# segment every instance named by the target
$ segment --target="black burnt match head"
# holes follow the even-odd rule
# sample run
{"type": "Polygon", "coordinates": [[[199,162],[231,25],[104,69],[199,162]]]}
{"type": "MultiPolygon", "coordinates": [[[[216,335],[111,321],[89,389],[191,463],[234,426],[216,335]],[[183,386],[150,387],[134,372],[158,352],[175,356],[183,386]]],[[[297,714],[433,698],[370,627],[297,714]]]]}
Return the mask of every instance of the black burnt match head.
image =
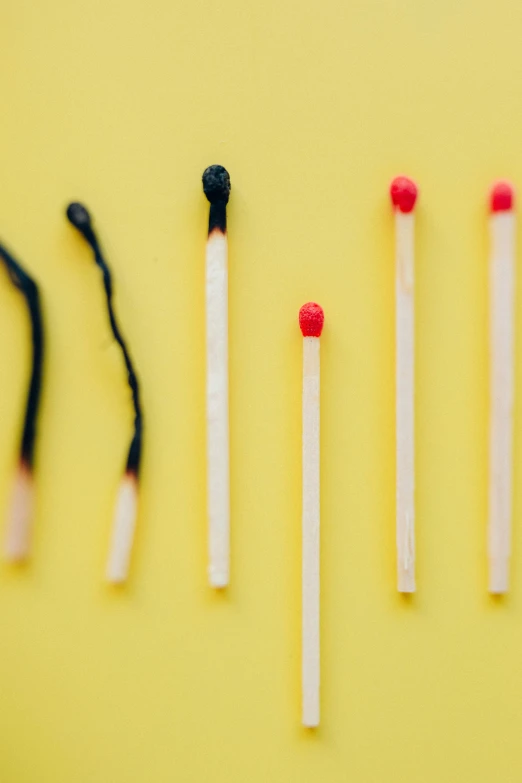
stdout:
{"type": "Polygon", "coordinates": [[[73,226],[83,233],[91,228],[91,218],[89,213],[85,206],[77,202],[71,202],[67,208],[66,213],[68,219],[73,226]]]}
{"type": "Polygon", "coordinates": [[[212,165],[205,170],[202,177],[203,187],[204,192],[208,200],[211,204],[218,203],[227,204],[231,190],[230,177],[227,170],[222,165],[212,165]]]}

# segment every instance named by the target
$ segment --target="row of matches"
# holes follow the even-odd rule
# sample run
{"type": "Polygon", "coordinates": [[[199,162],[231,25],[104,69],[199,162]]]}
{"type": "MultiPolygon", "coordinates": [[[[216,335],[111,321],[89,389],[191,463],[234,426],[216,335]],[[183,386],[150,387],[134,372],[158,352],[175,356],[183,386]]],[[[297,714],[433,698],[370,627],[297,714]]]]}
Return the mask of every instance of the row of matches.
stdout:
{"type": "MultiPolygon", "coordinates": [[[[489,274],[490,304],[490,418],[488,531],[489,591],[495,595],[507,592],[511,547],[514,368],[514,317],[515,241],[514,194],[512,186],[506,182],[497,182],[490,193],[490,247],[489,274]]],[[[395,214],[396,242],[395,253],[396,321],[396,522],[397,588],[400,593],[413,593],[416,589],[415,563],[414,382],[414,274],[415,268],[414,237],[414,210],[418,193],[416,183],[405,177],[398,177],[391,183],[390,194],[395,214]]],[[[301,307],[299,319],[303,337],[302,513],[302,723],[312,728],[319,724],[320,708],[320,602],[319,556],[320,526],[320,413],[319,409],[320,385],[319,342],[324,320],[322,308],[313,302],[301,307]]]]}
{"type": "MultiPolygon", "coordinates": [[[[512,421],[514,390],[514,294],[515,248],[514,193],[509,182],[499,181],[492,187],[490,195],[491,250],[490,255],[490,306],[491,394],[488,549],[489,557],[489,588],[491,593],[505,593],[508,587],[512,496],[512,421]]],[[[229,580],[229,503],[227,269],[226,205],[230,194],[230,180],[225,168],[214,166],[206,170],[203,177],[204,189],[211,206],[206,261],[208,506],[209,510],[209,577],[211,585],[218,588],[226,586],[229,580]]],[[[395,177],[390,186],[390,196],[395,215],[396,355],[396,512],[397,590],[404,593],[415,593],[414,412],[414,274],[415,270],[414,216],[419,188],[409,177],[395,177]]],[[[319,341],[324,319],[323,310],[316,303],[308,303],[301,308],[299,319],[304,338],[303,411],[303,568],[307,571],[307,542],[319,543],[319,341]]],[[[318,554],[310,571],[318,575],[318,554]]],[[[309,584],[310,573],[303,583],[309,584]]]]}
{"type": "MultiPolygon", "coordinates": [[[[512,464],[514,377],[514,320],[515,232],[513,188],[506,182],[498,182],[490,193],[490,308],[491,390],[488,548],[489,562],[489,588],[492,593],[504,593],[508,590],[512,505],[512,464]]],[[[231,188],[229,174],[223,166],[212,165],[203,172],[203,190],[210,204],[206,259],[206,354],[207,462],[209,582],[213,588],[226,588],[230,579],[230,500],[228,373],[228,272],[227,207],[231,188]]],[[[404,593],[415,592],[414,415],[414,214],[418,191],[412,179],[400,176],[391,182],[390,195],[395,215],[396,345],[396,516],[397,590],[404,593]]],[[[303,724],[315,727],[319,722],[320,397],[320,337],[325,317],[321,306],[311,301],[300,308],[299,321],[303,336],[302,529],[302,652],[303,724]]],[[[134,427],[121,482],[117,492],[106,574],[108,581],[119,584],[127,579],[138,509],[138,493],[143,434],[143,417],[138,376],[114,312],[112,277],[87,208],[77,202],[68,205],[66,216],[87,242],[102,276],[110,327],[122,353],[134,409],[134,427]]],[[[37,420],[41,389],[44,348],[44,333],[38,285],[16,259],[0,244],[0,256],[13,283],[25,297],[31,321],[32,365],[18,464],[7,523],[6,557],[14,562],[24,560],[29,553],[34,501],[33,471],[37,420]]]]}

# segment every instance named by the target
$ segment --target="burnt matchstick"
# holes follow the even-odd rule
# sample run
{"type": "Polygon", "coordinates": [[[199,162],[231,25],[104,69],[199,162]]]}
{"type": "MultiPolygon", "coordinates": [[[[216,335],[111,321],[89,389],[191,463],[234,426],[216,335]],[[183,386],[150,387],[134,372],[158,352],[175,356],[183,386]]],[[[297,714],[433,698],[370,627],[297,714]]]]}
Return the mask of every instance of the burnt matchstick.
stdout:
{"type": "Polygon", "coordinates": [[[44,334],[38,285],[5,248],[0,243],[0,256],[14,285],[25,297],[31,323],[32,365],[18,467],[14,481],[11,503],[8,518],[5,545],[5,555],[7,559],[14,562],[24,560],[29,553],[34,501],[34,482],[33,478],[34,452],[37,428],[37,421],[41,395],[44,343],[44,334]]]}
{"type": "Polygon", "coordinates": [[[202,179],[204,192],[210,204],[208,237],[206,248],[206,327],[207,373],[207,460],[209,563],[208,573],[210,585],[216,588],[226,587],[229,582],[230,536],[229,425],[228,376],[228,254],[226,210],[231,188],[229,174],[223,166],[213,165],[204,170],[202,179]]]}
{"type": "Polygon", "coordinates": [[[390,194],[395,213],[396,247],[395,256],[396,302],[396,532],[397,554],[397,588],[399,592],[410,593],[415,592],[415,515],[414,492],[415,484],[414,461],[414,208],[418,193],[416,184],[407,177],[400,176],[393,180],[390,187],[390,194]]]}
{"type": "Polygon", "coordinates": [[[319,726],[320,706],[320,421],[320,338],[324,322],[324,313],[321,306],[311,301],[300,308],[299,322],[303,337],[302,441],[302,724],[307,727],[319,726]]]}
{"type": "Polygon", "coordinates": [[[138,485],[142,443],[143,420],[138,379],[127,347],[117,322],[112,302],[113,286],[111,274],[103,255],[88,211],[82,204],[72,203],[68,206],[66,214],[70,222],[83,236],[93,251],[95,262],[101,271],[106,296],[109,319],[114,337],[121,349],[126,367],[129,386],[131,390],[135,415],[134,422],[134,432],[130,446],[124,475],[121,481],[116,503],[112,539],[106,573],[109,582],[120,583],[126,580],[128,573],[136,520],[138,500],[138,485]]]}
{"type": "Polygon", "coordinates": [[[491,243],[489,267],[490,307],[490,407],[488,544],[489,568],[489,592],[497,594],[506,593],[508,588],[511,547],[513,461],[513,415],[515,368],[515,226],[514,193],[512,186],[506,182],[497,182],[492,189],[490,196],[490,227],[491,243]]]}

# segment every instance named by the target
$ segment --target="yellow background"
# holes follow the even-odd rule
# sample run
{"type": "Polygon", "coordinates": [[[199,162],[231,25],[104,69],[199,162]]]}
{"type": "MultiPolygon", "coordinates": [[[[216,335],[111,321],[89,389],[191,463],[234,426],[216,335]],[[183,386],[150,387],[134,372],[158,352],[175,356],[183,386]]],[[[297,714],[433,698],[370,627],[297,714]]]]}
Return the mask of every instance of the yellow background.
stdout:
{"type": "MultiPolygon", "coordinates": [[[[512,592],[504,601],[486,595],[487,390],[487,192],[492,179],[505,175],[522,187],[522,5],[511,0],[349,0],[178,2],[151,0],[20,0],[3,6],[0,235],[41,282],[49,344],[38,450],[38,497],[33,560],[26,569],[0,568],[0,780],[4,783],[290,783],[403,783],[519,781],[521,776],[522,630],[522,439],[516,434],[512,592]],[[204,370],[204,246],[208,206],[201,190],[200,173],[213,162],[229,168],[233,189],[229,208],[232,525],[232,586],[226,595],[214,595],[206,585],[204,370]],[[420,185],[417,228],[417,431],[418,595],[407,601],[395,594],[394,511],[394,307],[393,226],[387,183],[398,172],[412,175],[420,185]],[[301,338],[297,323],[298,307],[311,298],[323,304],[326,316],[322,350],[322,725],[315,734],[300,727],[300,430],[301,338]],[[102,580],[114,495],[128,445],[132,416],[120,353],[111,341],[99,275],[87,249],[63,217],[70,199],[83,199],[91,209],[116,280],[118,312],[142,381],[147,427],[138,538],[129,587],[111,590],[102,580]]],[[[19,435],[28,368],[27,319],[23,303],[3,273],[0,279],[0,507],[5,509],[19,435]]],[[[522,386],[522,345],[519,340],[517,382],[522,386]]],[[[522,424],[521,395],[517,395],[516,426],[522,424]]]]}

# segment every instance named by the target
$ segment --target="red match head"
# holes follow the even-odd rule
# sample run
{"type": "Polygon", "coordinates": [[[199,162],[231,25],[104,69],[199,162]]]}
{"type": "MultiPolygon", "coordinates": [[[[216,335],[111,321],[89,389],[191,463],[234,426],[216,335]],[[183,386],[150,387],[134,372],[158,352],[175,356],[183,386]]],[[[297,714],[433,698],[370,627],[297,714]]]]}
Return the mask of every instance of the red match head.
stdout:
{"type": "Polygon", "coordinates": [[[418,189],[415,183],[407,177],[403,176],[398,176],[391,182],[390,189],[390,195],[394,207],[399,209],[402,213],[408,213],[413,211],[418,193],[418,189]]]}
{"type": "Polygon", "coordinates": [[[315,337],[320,337],[323,328],[324,320],[324,312],[322,307],[318,303],[310,302],[305,304],[300,308],[299,315],[299,322],[302,333],[304,337],[310,336],[315,337]]]}
{"type": "Polygon", "coordinates": [[[499,181],[491,188],[490,199],[490,207],[492,213],[512,210],[514,205],[514,190],[511,184],[505,181],[499,181]]]}

